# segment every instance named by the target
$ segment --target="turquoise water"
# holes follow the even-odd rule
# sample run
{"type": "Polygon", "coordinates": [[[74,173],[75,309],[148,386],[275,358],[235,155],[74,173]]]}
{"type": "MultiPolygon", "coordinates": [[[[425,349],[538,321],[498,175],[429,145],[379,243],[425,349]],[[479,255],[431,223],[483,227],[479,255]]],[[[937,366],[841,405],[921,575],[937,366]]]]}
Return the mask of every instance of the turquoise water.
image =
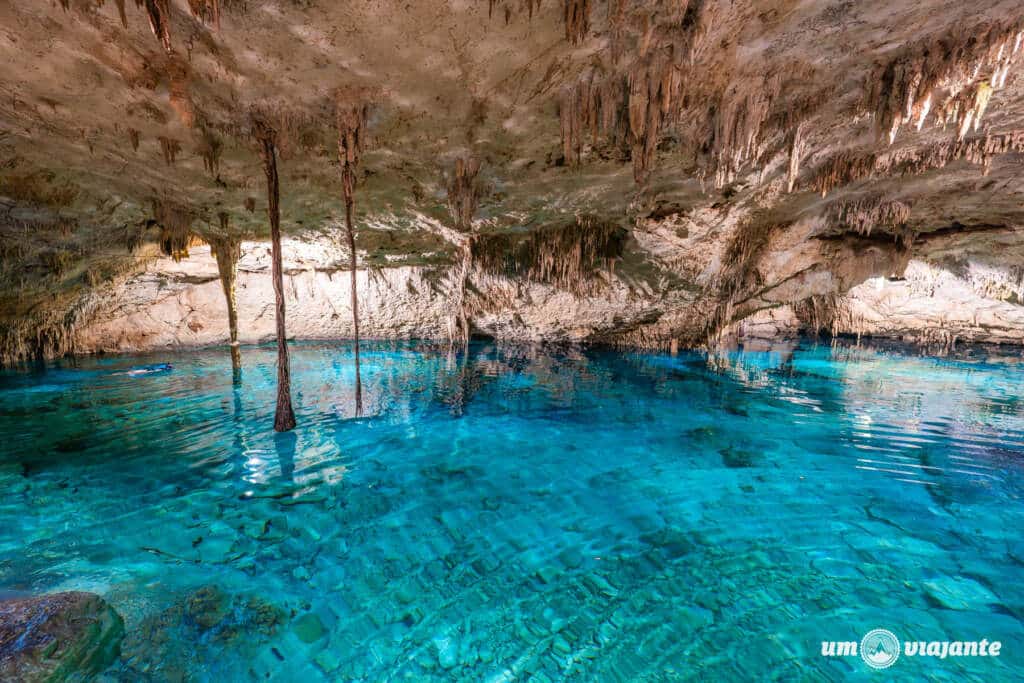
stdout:
{"type": "Polygon", "coordinates": [[[347,345],[294,345],[293,388],[299,426],[292,435],[273,435],[274,354],[272,347],[244,348],[242,383],[233,385],[226,350],[61,362],[41,371],[0,373],[0,593],[88,590],[102,594],[127,620],[122,659],[104,680],[402,680],[533,681],[812,680],[1020,680],[1024,675],[1024,505],[1024,411],[1020,354],[997,357],[980,348],[940,360],[892,350],[804,345],[791,354],[657,355],[473,345],[467,355],[423,345],[369,345],[364,351],[364,417],[353,417],[351,350],[347,345]],[[858,657],[823,658],[822,640],[853,641],[872,628],[887,628],[906,640],[1000,640],[999,658],[926,659],[902,657],[885,673],[872,672],[858,657]],[[174,370],[140,377],[124,373],[137,365],[171,361],[174,370]]]}

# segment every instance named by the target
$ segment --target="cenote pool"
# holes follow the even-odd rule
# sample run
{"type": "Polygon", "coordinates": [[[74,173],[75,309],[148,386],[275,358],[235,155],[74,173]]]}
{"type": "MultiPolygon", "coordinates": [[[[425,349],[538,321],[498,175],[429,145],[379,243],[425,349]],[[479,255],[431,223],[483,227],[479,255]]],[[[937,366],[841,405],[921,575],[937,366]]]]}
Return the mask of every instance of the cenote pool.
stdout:
{"type": "Polygon", "coordinates": [[[1024,675],[1024,475],[1023,362],[979,348],[938,360],[899,350],[804,344],[793,352],[667,355],[472,345],[467,355],[413,343],[366,345],[363,372],[365,417],[355,418],[349,345],[294,344],[293,390],[299,426],[291,435],[273,434],[274,348],[244,348],[242,383],[235,385],[224,349],[171,355],[90,359],[0,375],[0,592],[17,594],[86,589],[100,594],[125,617],[121,659],[104,680],[278,680],[657,681],[688,680],[1020,680],[1024,675]],[[901,658],[886,672],[874,672],[858,657],[822,657],[822,640],[853,641],[877,627],[908,640],[998,640],[1004,644],[999,658],[901,658]],[[134,366],[172,361],[174,371],[144,376],[124,374],[134,366]]]}

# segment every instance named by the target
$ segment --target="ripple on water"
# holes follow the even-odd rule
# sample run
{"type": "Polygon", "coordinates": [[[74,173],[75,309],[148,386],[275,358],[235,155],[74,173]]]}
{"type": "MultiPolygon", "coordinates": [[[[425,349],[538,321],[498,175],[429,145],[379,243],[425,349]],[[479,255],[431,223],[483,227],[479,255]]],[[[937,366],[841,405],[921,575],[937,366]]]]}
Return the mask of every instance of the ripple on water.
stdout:
{"type": "MultiPolygon", "coordinates": [[[[287,435],[273,435],[274,349],[246,348],[241,385],[232,385],[228,354],[212,350],[164,357],[82,360],[33,373],[0,372],[0,593],[89,589],[104,595],[126,618],[129,634],[114,675],[122,679],[425,680],[615,680],[841,678],[864,669],[860,661],[820,658],[820,640],[854,640],[871,628],[885,627],[914,640],[982,638],[1022,643],[1024,545],[1020,535],[1024,417],[1018,361],[983,357],[920,358],[897,351],[804,346],[787,356],[766,353],[668,356],[474,345],[468,354],[449,355],[425,344],[367,344],[363,357],[366,416],[355,418],[348,345],[294,344],[293,385],[299,428],[287,435]],[[174,371],[140,376],[125,374],[134,366],[171,361],[174,371]]],[[[943,680],[1019,680],[1023,653],[1007,645],[998,661],[898,661],[900,675],[943,680]]]]}

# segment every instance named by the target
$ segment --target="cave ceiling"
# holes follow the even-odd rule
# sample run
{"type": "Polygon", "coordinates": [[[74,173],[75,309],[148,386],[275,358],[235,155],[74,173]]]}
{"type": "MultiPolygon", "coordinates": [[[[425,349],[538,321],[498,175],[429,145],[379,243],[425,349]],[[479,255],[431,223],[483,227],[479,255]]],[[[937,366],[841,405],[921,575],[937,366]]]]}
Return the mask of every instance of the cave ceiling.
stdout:
{"type": "Polygon", "coordinates": [[[726,215],[778,225],[813,216],[823,219],[819,236],[911,240],[930,231],[1021,224],[1024,138],[1023,11],[1018,1],[792,0],[512,0],[429,2],[278,0],[9,0],[0,5],[0,231],[6,308],[101,284],[145,253],[138,245],[156,241],[161,217],[173,212],[201,239],[226,231],[257,240],[267,235],[265,180],[252,131],[254,119],[269,122],[278,132],[284,232],[295,237],[339,223],[343,209],[336,112],[340,106],[366,107],[365,142],[355,194],[360,238],[412,256],[449,249],[449,230],[524,231],[581,215],[630,228],[640,222],[684,215],[709,222],[726,215]],[[449,207],[459,159],[479,164],[472,226],[461,223],[449,207]]]}

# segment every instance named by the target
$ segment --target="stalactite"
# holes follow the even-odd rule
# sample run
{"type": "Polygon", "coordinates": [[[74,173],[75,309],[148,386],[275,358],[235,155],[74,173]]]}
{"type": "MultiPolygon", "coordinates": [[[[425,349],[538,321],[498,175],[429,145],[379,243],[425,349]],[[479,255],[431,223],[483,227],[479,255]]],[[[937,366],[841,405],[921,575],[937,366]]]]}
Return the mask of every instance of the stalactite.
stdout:
{"type": "Polygon", "coordinates": [[[470,242],[473,264],[490,273],[551,285],[581,296],[592,292],[597,284],[596,277],[599,272],[611,272],[617,259],[622,258],[627,232],[616,224],[585,217],[580,217],[569,223],[545,227],[531,232],[526,236],[510,234],[480,235],[470,242]]]}
{"type": "Polygon", "coordinates": [[[168,100],[171,107],[176,113],[182,124],[186,127],[191,128],[195,125],[196,119],[195,108],[189,90],[190,70],[187,62],[172,57],[167,60],[165,67],[165,73],[168,83],[168,100]]]}
{"type": "MultiPolygon", "coordinates": [[[[696,1],[688,3],[677,0],[663,0],[650,10],[627,18],[629,3],[624,0],[609,0],[609,38],[606,59],[596,60],[596,66],[583,72],[578,79],[561,90],[559,100],[563,155],[567,163],[575,165],[581,162],[583,133],[589,130],[596,144],[599,136],[610,137],[613,144],[621,144],[630,151],[636,182],[644,183],[653,167],[658,146],[665,137],[666,130],[680,119],[687,99],[682,96],[686,74],[706,32],[710,11],[705,3],[696,1]],[[628,27],[639,22],[636,57],[628,65],[618,67],[628,27]]],[[[567,36],[570,25],[579,31],[579,24],[569,20],[579,15],[573,3],[566,2],[567,36]]]]}
{"type": "Polygon", "coordinates": [[[590,0],[563,0],[563,14],[566,40],[576,46],[584,40],[589,30],[590,0]]]}
{"type": "Polygon", "coordinates": [[[756,270],[757,263],[767,246],[772,236],[780,226],[755,214],[740,226],[726,248],[723,271],[720,275],[720,288],[727,297],[733,299],[747,286],[758,281],[760,277],[756,270]]]}
{"type": "MultiPolygon", "coordinates": [[[[95,259],[83,273],[83,284],[79,286],[72,280],[70,285],[46,292],[8,291],[7,307],[0,317],[0,366],[59,357],[76,353],[80,330],[94,320],[96,313],[106,310],[104,302],[110,300],[96,294],[94,288],[103,286],[105,293],[117,291],[120,283],[139,273],[141,262],[136,259],[95,259]]],[[[0,277],[7,275],[4,271],[9,256],[17,252],[17,258],[25,258],[32,250],[12,252],[7,229],[0,232],[0,277]]],[[[53,254],[58,266],[65,257],[53,254]]],[[[26,238],[22,236],[17,246],[25,246],[26,238]]],[[[11,222],[5,222],[4,228],[12,228],[11,222]]],[[[62,225],[65,221],[58,219],[57,226],[62,225]]]]}
{"type": "Polygon", "coordinates": [[[713,156],[716,188],[720,188],[733,181],[745,163],[759,160],[762,130],[768,119],[774,103],[783,89],[783,74],[771,73],[766,75],[742,79],[733,82],[723,96],[714,116],[713,156]]]}
{"type": "Polygon", "coordinates": [[[128,24],[126,12],[125,0],[115,0],[116,7],[118,11],[119,17],[122,24],[123,28],[128,29],[128,24]]]}
{"type": "Polygon", "coordinates": [[[645,181],[653,165],[658,143],[661,139],[667,117],[674,111],[681,84],[680,74],[672,62],[663,51],[657,51],[647,59],[637,63],[628,73],[628,119],[631,136],[634,179],[639,185],[645,181]]]}
{"type": "Polygon", "coordinates": [[[456,268],[454,280],[455,293],[449,323],[449,340],[452,345],[458,344],[464,346],[469,343],[470,331],[468,304],[466,296],[474,255],[471,246],[474,239],[473,221],[476,213],[480,197],[480,191],[477,180],[481,165],[478,158],[471,156],[456,159],[453,174],[447,189],[447,202],[449,213],[456,229],[462,238],[459,244],[460,258],[456,268]]]}
{"type": "Polygon", "coordinates": [[[223,143],[217,134],[208,129],[204,128],[201,132],[199,140],[199,144],[197,152],[203,160],[205,170],[214,178],[219,177],[219,164],[223,149],[223,143]]]}
{"type": "Polygon", "coordinates": [[[791,305],[795,315],[805,330],[809,332],[816,337],[823,332],[833,336],[838,336],[839,328],[840,307],[837,295],[833,293],[824,295],[813,295],[791,305]]]}
{"type": "Polygon", "coordinates": [[[447,196],[447,203],[450,214],[457,229],[464,232],[471,231],[473,218],[476,212],[479,199],[479,191],[476,181],[480,168],[480,160],[474,157],[456,159],[454,174],[448,187],[447,196]]]}
{"type": "Polygon", "coordinates": [[[158,222],[154,219],[150,219],[134,224],[125,224],[123,227],[123,234],[122,241],[129,254],[133,253],[142,246],[145,236],[147,230],[158,222]]]}
{"type": "Polygon", "coordinates": [[[580,91],[587,86],[584,82],[562,90],[559,109],[563,157],[566,163],[572,165],[579,165],[581,160],[582,138],[580,133],[581,119],[580,108],[584,105],[580,101],[581,96],[580,91]]]}
{"type": "Polygon", "coordinates": [[[216,30],[220,30],[220,0],[188,0],[189,10],[193,17],[205,23],[212,23],[216,30]]]}
{"type": "Polygon", "coordinates": [[[8,324],[0,325],[0,365],[9,366],[19,363],[69,355],[76,351],[77,330],[89,321],[95,311],[95,300],[83,295],[76,300],[61,303],[51,302],[46,306],[37,306],[30,312],[19,316],[8,324]]]}
{"type": "Polygon", "coordinates": [[[168,0],[142,0],[146,9],[152,31],[168,54],[172,53],[172,48],[170,36],[170,10],[168,0]]]}
{"type": "Polygon", "coordinates": [[[952,123],[957,133],[957,140],[963,140],[967,133],[978,129],[992,94],[993,89],[987,80],[964,89],[955,96],[951,97],[936,109],[936,117],[944,127],[952,123]]]}
{"type": "Polygon", "coordinates": [[[792,193],[795,187],[799,173],[800,165],[800,161],[804,151],[804,127],[802,122],[797,124],[790,136],[789,155],[787,178],[787,192],[792,193]]]}
{"type": "Polygon", "coordinates": [[[153,200],[153,217],[160,230],[159,241],[161,252],[177,262],[189,256],[189,248],[202,242],[192,230],[193,216],[188,209],[163,199],[153,200]]]}
{"type": "Polygon", "coordinates": [[[338,131],[338,154],[342,172],[346,233],[350,255],[351,301],[354,335],[355,381],[355,407],[357,416],[362,414],[362,406],[358,302],[357,291],[357,254],[354,228],[352,219],[357,170],[362,154],[366,132],[367,108],[361,101],[351,102],[352,95],[339,94],[336,106],[336,119],[338,131]]]}
{"type": "Polygon", "coordinates": [[[238,379],[241,368],[241,359],[238,338],[238,319],[236,303],[236,292],[237,264],[241,254],[241,240],[229,234],[228,213],[221,212],[218,216],[220,221],[220,234],[207,239],[217,263],[220,280],[225,296],[228,314],[230,351],[234,376],[238,379]]]}
{"type": "Polygon", "coordinates": [[[811,188],[820,193],[822,198],[835,188],[856,180],[868,177],[872,173],[877,156],[871,152],[844,150],[828,158],[816,171],[810,183],[811,188]]]}
{"type": "Polygon", "coordinates": [[[258,145],[267,181],[268,195],[268,213],[271,231],[272,251],[272,279],[275,295],[276,312],[277,360],[277,400],[274,423],[274,429],[278,432],[290,431],[296,424],[290,393],[290,370],[285,325],[285,306],[282,265],[279,199],[279,183],[276,160],[276,145],[277,131],[260,118],[253,118],[253,135],[258,145]]]}
{"type": "Polygon", "coordinates": [[[706,38],[720,9],[719,4],[703,0],[667,0],[669,4],[674,5],[674,11],[666,14],[671,19],[681,14],[678,24],[679,31],[673,32],[672,37],[673,47],[680,58],[689,61],[691,65],[695,63],[704,46],[706,38]]]}
{"type": "Polygon", "coordinates": [[[539,10],[541,4],[541,0],[526,0],[526,3],[528,15],[528,21],[532,21],[533,16],[535,12],[539,10]]]}
{"type": "Polygon", "coordinates": [[[166,165],[170,166],[175,163],[177,155],[182,149],[179,141],[162,136],[158,138],[166,165]]]}
{"type": "Polygon", "coordinates": [[[717,344],[723,331],[733,322],[736,307],[758,287],[762,285],[763,277],[758,268],[758,263],[768,247],[773,236],[783,227],[759,212],[755,212],[745,221],[738,226],[727,246],[722,260],[723,266],[716,283],[715,304],[706,317],[703,334],[704,342],[710,345],[717,344]]]}
{"type": "Polygon", "coordinates": [[[455,296],[452,302],[451,315],[448,323],[449,331],[449,342],[451,346],[458,345],[465,347],[469,343],[471,331],[466,294],[473,261],[472,236],[460,248],[460,256],[455,275],[455,296]]]}
{"type": "Polygon", "coordinates": [[[859,180],[876,177],[887,177],[895,175],[917,175],[933,169],[939,169],[957,160],[964,160],[982,167],[983,174],[987,174],[993,158],[1002,154],[1024,152],[1024,129],[1002,133],[993,133],[959,140],[955,139],[921,148],[897,149],[880,154],[864,151],[844,150],[827,159],[815,172],[809,183],[810,187],[824,196],[834,188],[859,180]]]}
{"type": "Polygon", "coordinates": [[[961,27],[941,36],[926,38],[901,50],[896,56],[878,67],[870,76],[865,88],[864,108],[874,116],[880,134],[892,143],[901,127],[910,123],[920,130],[931,113],[940,125],[955,120],[957,127],[957,136],[962,139],[971,128],[976,129],[993,90],[1000,89],[1004,84],[1009,70],[1020,58],[1024,36],[1024,19],[1019,18],[1009,22],[995,23],[985,22],[966,29],[961,27]]]}
{"type": "Polygon", "coordinates": [[[829,207],[828,215],[829,223],[836,226],[842,231],[852,231],[865,236],[870,236],[874,228],[879,227],[893,229],[900,228],[906,224],[910,214],[910,206],[903,202],[884,199],[880,196],[872,196],[856,200],[835,203],[829,207]]]}
{"type": "Polygon", "coordinates": [[[628,85],[626,79],[618,73],[608,73],[601,69],[591,69],[586,72],[573,84],[562,89],[560,93],[559,108],[563,154],[566,164],[575,165],[581,164],[584,135],[588,133],[595,144],[600,138],[609,138],[615,143],[625,144],[629,135],[627,114],[624,110],[628,94],[628,85]]]}
{"type": "Polygon", "coordinates": [[[612,63],[617,64],[622,57],[624,46],[624,37],[626,17],[626,8],[629,0],[607,0],[607,14],[609,49],[612,63]]]}

